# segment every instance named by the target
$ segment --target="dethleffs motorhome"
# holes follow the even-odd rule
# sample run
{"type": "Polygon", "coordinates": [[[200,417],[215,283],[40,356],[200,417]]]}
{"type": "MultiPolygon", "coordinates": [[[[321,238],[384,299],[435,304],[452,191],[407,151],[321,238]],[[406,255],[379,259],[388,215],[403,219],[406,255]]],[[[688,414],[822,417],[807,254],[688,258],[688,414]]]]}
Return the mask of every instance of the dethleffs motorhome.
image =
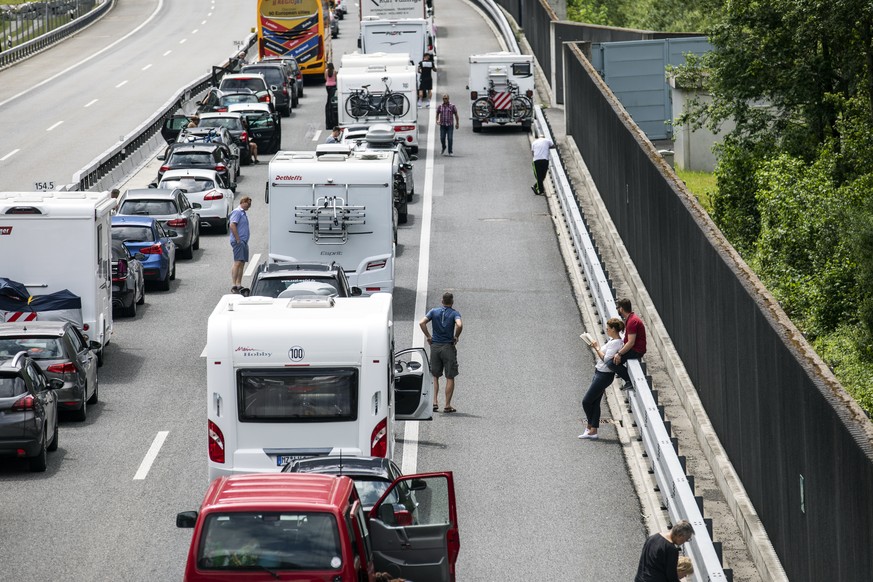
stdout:
{"type": "Polygon", "coordinates": [[[227,295],[221,299],[208,320],[207,358],[208,462],[210,479],[229,474],[278,471],[294,459],[323,455],[366,455],[390,458],[393,453],[395,420],[427,420],[432,418],[432,388],[425,350],[418,348],[394,352],[391,294],[379,293],[366,298],[297,297],[289,299],[227,295]]]}
{"type": "Polygon", "coordinates": [[[435,37],[431,23],[423,18],[412,18],[385,20],[372,17],[364,17],[361,22],[361,34],[359,47],[363,53],[383,52],[388,53],[407,53],[415,65],[422,62],[425,52],[434,52],[434,43],[435,37]]]}
{"type": "Polygon", "coordinates": [[[269,205],[269,258],[274,261],[311,262],[335,262],[344,269],[351,285],[361,288],[364,294],[393,291],[394,282],[394,249],[396,216],[393,201],[393,152],[371,152],[353,155],[332,153],[317,156],[315,152],[286,151],[278,153],[270,162],[267,201],[269,205]]]}
{"type": "Polygon", "coordinates": [[[110,340],[113,330],[111,270],[111,213],[117,202],[106,192],[0,192],[0,276],[22,283],[34,295],[52,294],[66,289],[80,297],[82,313],[82,329],[91,341],[99,343],[98,357],[102,363],[102,349],[110,340]]]}

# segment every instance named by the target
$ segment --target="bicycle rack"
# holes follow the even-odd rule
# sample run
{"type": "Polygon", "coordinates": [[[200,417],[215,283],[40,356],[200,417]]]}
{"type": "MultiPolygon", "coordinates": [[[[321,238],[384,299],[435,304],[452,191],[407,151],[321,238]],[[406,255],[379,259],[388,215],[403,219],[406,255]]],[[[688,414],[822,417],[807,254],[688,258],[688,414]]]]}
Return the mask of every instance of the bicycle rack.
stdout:
{"type": "MultiPolygon", "coordinates": [[[[334,195],[317,197],[315,205],[307,205],[295,206],[295,224],[313,225],[312,232],[316,244],[336,245],[345,244],[350,234],[371,234],[366,232],[349,233],[347,228],[351,225],[359,225],[366,224],[366,207],[347,205],[346,198],[334,195]]],[[[308,231],[299,231],[291,230],[292,233],[305,233],[308,231]]],[[[348,194],[348,186],[346,186],[346,194],[348,194]]]]}

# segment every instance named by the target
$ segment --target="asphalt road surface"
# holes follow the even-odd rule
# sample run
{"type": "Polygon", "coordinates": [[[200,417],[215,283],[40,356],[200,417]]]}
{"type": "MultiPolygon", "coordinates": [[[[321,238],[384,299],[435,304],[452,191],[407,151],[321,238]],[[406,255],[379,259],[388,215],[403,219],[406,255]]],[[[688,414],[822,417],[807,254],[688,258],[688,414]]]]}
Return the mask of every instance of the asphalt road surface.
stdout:
{"type": "MultiPolygon", "coordinates": [[[[597,443],[576,439],[584,427],[580,402],[593,372],[592,360],[578,339],[580,319],[559,252],[545,199],[533,196],[528,134],[512,129],[471,133],[466,90],[468,55],[501,49],[479,13],[462,0],[445,0],[438,5],[439,47],[435,97],[447,91],[462,115],[452,158],[441,156],[431,119],[435,110],[421,110],[422,146],[416,166],[416,190],[408,224],[400,227],[394,312],[397,348],[422,342],[416,321],[450,289],[466,326],[459,345],[460,374],[453,404],[459,411],[412,427],[399,426],[396,459],[407,470],[453,470],[459,503],[461,543],[459,581],[568,580],[586,582],[632,579],[645,534],[638,505],[612,425],[604,424],[597,443]]],[[[0,465],[0,577],[11,580],[179,580],[184,567],[191,531],[174,528],[176,512],[197,508],[207,487],[204,348],[207,317],[220,296],[229,290],[231,257],[227,237],[205,231],[194,260],[178,262],[178,277],[168,293],[150,290],[135,319],[118,319],[100,376],[100,399],[85,423],[61,422],[59,451],[50,454],[47,473],[29,474],[23,461],[5,460],[0,465]]],[[[50,83],[0,105],[0,158],[17,147],[22,151],[0,163],[0,190],[30,189],[29,180],[55,165],[62,181],[115,141],[123,125],[134,127],[181,86],[232,51],[232,40],[243,38],[254,21],[254,2],[195,0],[165,4],[149,26],[50,83]],[[195,40],[204,45],[169,66],[162,53],[189,49],[195,40]],[[113,88],[125,78],[148,77],[129,95],[113,88]],[[86,102],[97,97],[104,114],[85,122],[86,102]],[[116,62],[114,54],[129,45],[138,47],[116,62]],[[8,130],[28,118],[29,132],[8,130]],[[61,99],[54,84],[62,82],[68,94],[61,99]],[[65,122],[47,134],[45,129],[62,118],[65,122]]],[[[298,109],[283,122],[283,149],[311,149],[325,138],[322,85],[309,85],[298,109]]],[[[251,253],[266,256],[268,208],[263,197],[267,165],[244,167],[237,194],[253,196],[251,253]]],[[[43,55],[78,62],[133,30],[138,22],[116,31],[98,25],[43,55]]],[[[0,103],[43,79],[17,69],[0,72],[0,103]]],[[[354,4],[334,45],[335,55],[354,50],[358,26],[354,4]]],[[[140,24],[160,3],[121,0],[116,10],[139,9],[140,24]]],[[[143,186],[154,176],[154,165],[126,185],[143,186]]],[[[58,240],[59,260],[63,260],[63,240],[58,240]]]]}

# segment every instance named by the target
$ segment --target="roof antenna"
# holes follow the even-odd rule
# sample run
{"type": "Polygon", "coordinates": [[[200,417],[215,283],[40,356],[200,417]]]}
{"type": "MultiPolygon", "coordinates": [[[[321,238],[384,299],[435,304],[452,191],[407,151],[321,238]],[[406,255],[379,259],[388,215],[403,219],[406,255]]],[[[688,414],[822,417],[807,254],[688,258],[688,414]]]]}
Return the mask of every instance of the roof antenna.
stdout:
{"type": "Polygon", "coordinates": [[[340,473],[338,474],[342,475],[343,473],[343,467],[344,467],[343,463],[343,459],[342,455],[344,449],[340,448],[339,457],[339,469],[340,473]]]}

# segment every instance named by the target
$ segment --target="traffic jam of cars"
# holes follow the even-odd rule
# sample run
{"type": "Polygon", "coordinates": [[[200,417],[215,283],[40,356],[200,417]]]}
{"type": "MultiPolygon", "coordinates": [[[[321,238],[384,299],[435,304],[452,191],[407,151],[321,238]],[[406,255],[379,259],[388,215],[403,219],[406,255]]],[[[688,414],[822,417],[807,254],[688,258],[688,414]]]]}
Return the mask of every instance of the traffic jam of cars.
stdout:
{"type": "MultiPolygon", "coordinates": [[[[293,206],[301,230],[271,229],[268,259],[254,269],[250,287],[222,297],[209,317],[206,346],[208,407],[205,424],[210,485],[198,510],[178,513],[175,525],[193,530],[184,580],[272,579],[373,580],[383,571],[393,578],[453,581],[460,545],[454,483],[451,471],[404,475],[393,461],[396,421],[431,420],[434,408],[427,352],[422,348],[395,349],[392,315],[393,265],[398,224],[406,223],[414,195],[413,150],[390,122],[378,119],[343,127],[341,137],[310,152],[281,152],[282,120],[299,107],[304,88],[301,66],[285,54],[242,66],[197,98],[191,113],[169,116],[160,131],[167,145],[155,158],[162,163],[148,187],[109,192],[0,192],[0,213],[9,223],[8,251],[27,250],[32,259],[0,272],[0,457],[25,459],[30,471],[45,472],[59,443],[59,420],[85,421],[99,397],[98,371],[113,332],[113,318],[135,318],[151,292],[170,291],[180,261],[193,259],[204,235],[228,235],[241,167],[259,163],[258,155],[271,154],[266,197],[272,208],[293,206]],[[38,267],[52,262],[33,242],[62,229],[72,260],[48,270],[38,267]],[[352,234],[357,255],[324,263],[323,244],[345,244],[352,234]],[[344,187],[345,199],[317,194],[325,185],[344,187]],[[281,184],[282,173],[307,173],[301,184],[281,184]],[[332,178],[319,176],[328,165],[332,178]],[[287,331],[295,329],[293,346],[287,331]]],[[[330,21],[330,34],[336,39],[344,10],[330,21]]]]}

